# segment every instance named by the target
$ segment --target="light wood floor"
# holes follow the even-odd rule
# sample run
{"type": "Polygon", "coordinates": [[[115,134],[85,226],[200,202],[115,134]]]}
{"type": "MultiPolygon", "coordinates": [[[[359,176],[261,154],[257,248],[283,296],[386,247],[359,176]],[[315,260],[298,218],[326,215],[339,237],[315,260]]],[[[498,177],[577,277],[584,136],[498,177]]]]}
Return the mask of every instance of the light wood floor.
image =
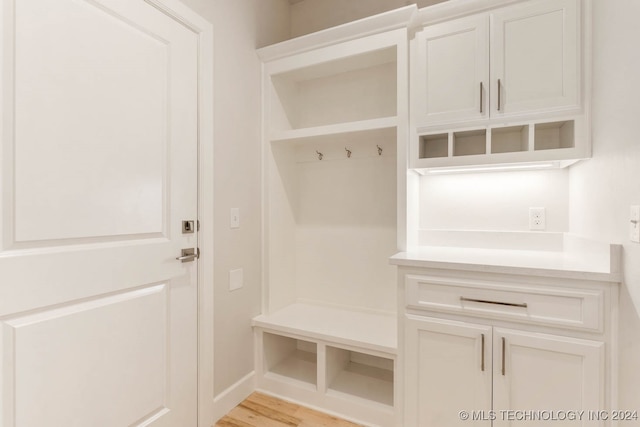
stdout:
{"type": "Polygon", "coordinates": [[[344,420],[263,394],[254,392],[249,397],[220,420],[215,427],[283,427],[287,426],[300,427],[361,427],[361,426],[344,420]]]}

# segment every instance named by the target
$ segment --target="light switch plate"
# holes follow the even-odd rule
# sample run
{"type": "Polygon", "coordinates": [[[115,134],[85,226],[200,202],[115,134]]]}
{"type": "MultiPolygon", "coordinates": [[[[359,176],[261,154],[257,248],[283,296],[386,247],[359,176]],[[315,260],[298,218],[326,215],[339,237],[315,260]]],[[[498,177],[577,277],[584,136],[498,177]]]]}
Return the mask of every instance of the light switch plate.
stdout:
{"type": "Polygon", "coordinates": [[[232,291],[239,289],[243,287],[243,269],[237,269],[233,270],[230,270],[229,275],[229,290],[232,291]]]}
{"type": "Polygon", "coordinates": [[[239,228],[240,226],[240,217],[239,208],[231,208],[230,213],[230,228],[235,229],[239,228]]]}

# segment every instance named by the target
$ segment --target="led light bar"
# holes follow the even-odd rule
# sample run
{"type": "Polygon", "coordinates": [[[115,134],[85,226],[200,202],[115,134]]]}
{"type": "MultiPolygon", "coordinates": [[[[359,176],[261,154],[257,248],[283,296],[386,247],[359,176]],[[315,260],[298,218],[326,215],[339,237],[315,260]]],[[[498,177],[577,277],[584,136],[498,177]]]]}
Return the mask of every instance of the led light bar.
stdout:
{"type": "Polygon", "coordinates": [[[538,170],[543,170],[547,169],[560,168],[561,166],[559,162],[543,162],[541,163],[511,164],[501,165],[497,165],[477,166],[479,165],[444,168],[426,169],[426,173],[431,175],[436,174],[470,173],[477,172],[488,172],[511,171],[538,170]]]}

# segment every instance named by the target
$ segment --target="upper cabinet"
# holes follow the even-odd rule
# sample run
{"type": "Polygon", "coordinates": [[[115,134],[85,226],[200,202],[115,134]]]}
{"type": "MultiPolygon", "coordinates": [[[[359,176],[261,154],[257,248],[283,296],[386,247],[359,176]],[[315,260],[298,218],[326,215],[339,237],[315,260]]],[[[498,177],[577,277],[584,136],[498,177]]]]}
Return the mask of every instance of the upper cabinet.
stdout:
{"type": "Polygon", "coordinates": [[[411,62],[410,167],[418,170],[450,168],[456,172],[460,167],[545,162],[544,167],[563,167],[591,155],[588,87],[589,0],[546,0],[463,2],[452,0],[432,7],[422,9],[417,20],[423,24],[411,42],[411,62]]]}
{"type": "Polygon", "coordinates": [[[428,26],[416,34],[413,53],[412,83],[413,91],[412,117],[415,124],[422,126],[464,122],[493,118],[499,119],[527,114],[574,110],[580,108],[580,59],[579,18],[577,0],[550,0],[525,2],[468,17],[451,20],[428,26]]]}
{"type": "Polygon", "coordinates": [[[416,35],[412,59],[415,59],[412,75],[413,98],[412,115],[415,121],[429,124],[442,123],[481,119],[488,116],[489,50],[489,39],[488,35],[489,21],[487,15],[480,15],[460,19],[427,27],[416,35]]]}
{"type": "Polygon", "coordinates": [[[522,3],[490,13],[491,30],[490,41],[491,60],[490,64],[491,114],[500,117],[536,112],[546,112],[556,110],[569,110],[579,108],[580,66],[579,18],[577,0],[549,0],[522,3]]]}

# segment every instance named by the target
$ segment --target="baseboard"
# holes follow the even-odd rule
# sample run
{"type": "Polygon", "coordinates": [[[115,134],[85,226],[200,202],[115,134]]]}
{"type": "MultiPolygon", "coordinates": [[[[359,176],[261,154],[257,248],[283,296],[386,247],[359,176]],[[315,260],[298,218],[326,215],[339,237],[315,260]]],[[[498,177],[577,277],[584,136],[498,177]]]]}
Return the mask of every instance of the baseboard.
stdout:
{"type": "Polygon", "coordinates": [[[255,372],[253,371],[244,377],[218,395],[214,399],[214,417],[216,421],[220,419],[250,395],[255,389],[255,372]]]}
{"type": "Polygon", "coordinates": [[[256,391],[263,394],[274,397],[278,399],[311,409],[322,413],[331,416],[354,423],[354,424],[361,425],[364,427],[380,427],[376,424],[368,423],[360,419],[352,417],[343,413],[330,410],[322,406],[312,404],[303,400],[297,399],[293,397],[281,394],[265,389],[258,388],[256,391]]]}

